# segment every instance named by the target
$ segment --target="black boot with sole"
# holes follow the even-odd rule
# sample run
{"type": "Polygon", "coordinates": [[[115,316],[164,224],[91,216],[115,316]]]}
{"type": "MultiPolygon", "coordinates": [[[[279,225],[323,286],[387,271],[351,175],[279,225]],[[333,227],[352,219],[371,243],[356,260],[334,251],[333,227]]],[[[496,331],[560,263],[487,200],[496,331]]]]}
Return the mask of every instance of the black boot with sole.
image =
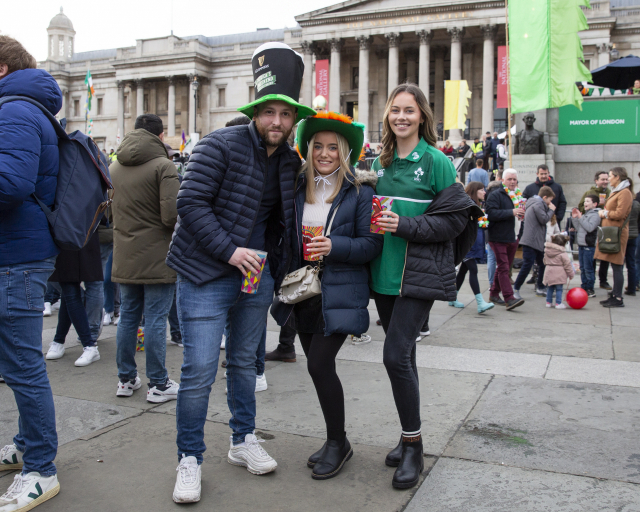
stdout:
{"type": "Polygon", "coordinates": [[[402,454],[400,462],[394,474],[392,482],[393,487],[399,489],[405,489],[413,487],[418,483],[420,476],[424,468],[423,449],[423,445],[421,437],[415,438],[403,438],[402,447],[402,454]],[[408,443],[407,439],[411,440],[408,443]]]}
{"type": "Polygon", "coordinates": [[[353,455],[353,451],[347,438],[345,436],[344,441],[331,440],[327,440],[324,450],[320,458],[313,467],[312,478],[318,480],[323,480],[332,478],[338,475],[344,465],[353,455]]]}

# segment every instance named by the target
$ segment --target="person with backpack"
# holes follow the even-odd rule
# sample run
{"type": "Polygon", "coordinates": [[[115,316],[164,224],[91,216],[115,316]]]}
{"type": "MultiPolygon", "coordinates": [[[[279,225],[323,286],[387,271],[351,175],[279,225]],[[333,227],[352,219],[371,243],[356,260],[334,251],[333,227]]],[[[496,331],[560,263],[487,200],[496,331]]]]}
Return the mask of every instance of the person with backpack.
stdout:
{"type": "MultiPolygon", "coordinates": [[[[8,490],[0,496],[0,509],[23,510],[30,509],[55,496],[60,490],[55,462],[58,444],[53,397],[42,350],[44,298],[48,278],[53,272],[58,249],[50,232],[47,218],[38,201],[51,208],[55,201],[59,164],[58,138],[51,122],[38,106],[22,100],[6,102],[0,106],[0,373],[14,395],[20,417],[18,432],[11,443],[0,449],[0,471],[20,470],[12,479],[7,476],[8,490]]],[[[39,102],[52,116],[58,113],[62,105],[62,93],[54,78],[44,70],[38,69],[36,61],[17,40],[0,34],[0,102],[8,97],[21,95],[39,102]]]]}

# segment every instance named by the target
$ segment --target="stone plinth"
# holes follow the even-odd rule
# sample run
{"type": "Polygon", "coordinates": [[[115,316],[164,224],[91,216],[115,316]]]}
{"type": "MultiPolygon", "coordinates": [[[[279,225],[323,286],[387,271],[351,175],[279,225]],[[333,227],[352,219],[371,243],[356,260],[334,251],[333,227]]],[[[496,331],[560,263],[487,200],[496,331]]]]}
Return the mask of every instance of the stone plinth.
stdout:
{"type": "MultiPolygon", "coordinates": [[[[512,155],[512,163],[513,167],[518,173],[519,188],[522,190],[529,184],[535,182],[536,178],[537,167],[542,164],[546,164],[545,154],[533,154],[529,155],[512,155]]],[[[505,163],[505,168],[507,168],[508,159],[505,163]]]]}

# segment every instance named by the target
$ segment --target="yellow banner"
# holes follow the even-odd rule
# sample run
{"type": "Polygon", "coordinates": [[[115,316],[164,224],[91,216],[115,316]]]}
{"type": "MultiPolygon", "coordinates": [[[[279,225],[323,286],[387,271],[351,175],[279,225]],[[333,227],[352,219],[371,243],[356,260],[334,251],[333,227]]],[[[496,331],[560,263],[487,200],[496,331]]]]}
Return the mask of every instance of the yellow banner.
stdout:
{"type": "Polygon", "coordinates": [[[472,93],[469,89],[467,81],[465,80],[456,81],[448,80],[445,84],[444,126],[444,130],[458,129],[465,130],[469,101],[472,93]]]}

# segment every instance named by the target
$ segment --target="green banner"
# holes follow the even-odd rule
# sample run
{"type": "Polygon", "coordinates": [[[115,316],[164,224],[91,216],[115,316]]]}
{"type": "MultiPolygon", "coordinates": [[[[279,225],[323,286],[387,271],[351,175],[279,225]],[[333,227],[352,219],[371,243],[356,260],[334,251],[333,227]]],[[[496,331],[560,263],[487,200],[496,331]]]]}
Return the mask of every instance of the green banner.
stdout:
{"type": "Polygon", "coordinates": [[[606,101],[584,101],[581,111],[573,105],[569,105],[559,108],[559,145],[576,144],[611,144],[640,143],[639,117],[640,111],[640,100],[610,100],[606,101]]]}

